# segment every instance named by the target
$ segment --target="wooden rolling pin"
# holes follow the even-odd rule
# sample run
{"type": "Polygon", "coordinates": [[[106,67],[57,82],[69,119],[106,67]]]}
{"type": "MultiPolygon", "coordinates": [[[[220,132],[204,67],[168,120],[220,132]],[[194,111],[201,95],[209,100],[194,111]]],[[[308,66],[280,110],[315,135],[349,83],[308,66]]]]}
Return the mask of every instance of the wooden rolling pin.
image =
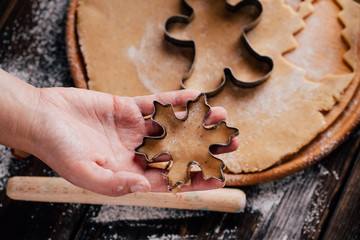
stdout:
{"type": "Polygon", "coordinates": [[[111,197],[95,193],[78,187],[74,185],[62,178],[52,177],[13,177],[8,182],[6,192],[9,198],[16,200],[48,202],[74,203],[97,204],[129,205],[136,206],[145,206],[171,208],[198,210],[204,210],[226,212],[239,212],[244,209],[246,202],[246,197],[243,191],[236,189],[225,188],[221,189],[180,193],[176,194],[170,193],[133,193],[118,197],[111,197]]]}

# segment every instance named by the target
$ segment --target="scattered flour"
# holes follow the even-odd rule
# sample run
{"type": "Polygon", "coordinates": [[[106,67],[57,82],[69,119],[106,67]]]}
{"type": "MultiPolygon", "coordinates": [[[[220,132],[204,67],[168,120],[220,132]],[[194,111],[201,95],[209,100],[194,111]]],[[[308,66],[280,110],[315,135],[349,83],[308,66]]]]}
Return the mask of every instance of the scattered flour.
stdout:
{"type": "Polygon", "coordinates": [[[334,170],[333,169],[332,173],[337,181],[338,179],[339,181],[339,177],[338,173],[334,170]]]}
{"type": "Polygon", "coordinates": [[[320,175],[323,176],[329,175],[331,173],[321,164],[318,165],[320,169],[320,175]]]}
{"type": "Polygon", "coordinates": [[[11,160],[11,154],[10,149],[2,145],[0,145],[0,191],[4,189],[4,186],[6,182],[9,177],[9,171],[8,171],[11,160]]]}
{"type": "MultiPolygon", "coordinates": [[[[146,239],[151,240],[173,240],[171,239],[179,240],[199,239],[199,237],[195,235],[188,234],[180,236],[175,234],[163,234],[159,235],[153,234],[155,235],[151,235],[146,239]]],[[[228,239],[237,239],[238,237],[236,234],[236,233],[238,229],[235,225],[235,227],[230,229],[226,229],[223,231],[222,231],[221,235],[215,237],[219,240],[228,239]]],[[[210,233],[208,232],[201,236],[205,238],[210,236],[210,233]]]]}
{"type": "Polygon", "coordinates": [[[310,202],[310,208],[304,222],[305,223],[302,230],[305,233],[314,233],[319,230],[314,226],[318,226],[320,223],[320,219],[323,214],[323,213],[328,206],[326,203],[327,199],[327,193],[323,191],[322,190],[321,185],[319,185],[320,187],[315,190],[314,194],[315,198],[314,200],[310,202]]]}
{"type": "Polygon", "coordinates": [[[273,207],[279,204],[281,200],[285,193],[287,186],[285,184],[279,188],[280,187],[275,187],[273,183],[267,183],[257,187],[258,191],[257,196],[256,196],[252,198],[248,198],[248,202],[247,205],[251,210],[252,212],[257,211],[261,212],[263,214],[261,215],[266,215],[271,211],[272,207],[273,207]]]}
{"type": "Polygon", "coordinates": [[[198,237],[195,235],[189,235],[181,236],[173,234],[164,234],[160,236],[154,235],[152,235],[148,237],[148,240],[171,240],[175,239],[173,240],[186,239],[195,239],[198,237]]]}
{"type": "Polygon", "coordinates": [[[21,79],[37,87],[71,86],[73,85],[67,61],[65,38],[65,21],[67,6],[67,1],[59,0],[50,1],[40,0],[33,3],[31,7],[31,14],[26,14],[24,17],[26,21],[25,25],[20,25],[18,21],[22,21],[22,18],[15,20],[14,24],[6,26],[2,38],[2,45],[0,54],[5,56],[0,63],[0,67],[21,79]],[[19,46],[10,45],[19,42],[19,46]],[[7,51],[4,55],[2,51],[7,51]]]}
{"type": "Polygon", "coordinates": [[[156,24],[150,21],[146,23],[146,30],[143,34],[140,45],[137,49],[135,46],[130,46],[127,52],[127,56],[132,62],[136,68],[139,79],[143,84],[151,93],[155,93],[172,90],[178,90],[180,86],[179,83],[184,73],[188,71],[189,63],[183,49],[174,46],[163,40],[163,34],[157,34],[163,32],[164,25],[160,24],[156,24]],[[169,82],[164,82],[164,69],[166,69],[166,75],[169,82]]]}
{"type": "Polygon", "coordinates": [[[319,168],[320,168],[320,172],[319,175],[322,176],[326,176],[332,174],[336,180],[339,180],[339,176],[337,172],[334,170],[330,172],[329,170],[325,168],[322,164],[318,164],[319,168]]]}
{"type": "Polygon", "coordinates": [[[168,209],[148,207],[125,206],[103,205],[100,210],[96,217],[91,218],[95,222],[99,222],[103,223],[110,222],[125,220],[131,220],[135,221],[142,220],[147,220],[170,219],[168,218],[175,219],[180,219],[192,217],[200,217],[204,216],[204,212],[200,211],[190,211],[184,210],[168,209]]]}
{"type": "MultiPolygon", "coordinates": [[[[306,181],[304,174],[308,175],[308,178],[312,178],[316,177],[315,173],[310,169],[300,172],[294,175],[280,179],[276,181],[260,184],[253,187],[248,191],[246,191],[247,195],[247,209],[251,212],[260,212],[265,222],[269,219],[270,220],[271,216],[269,215],[272,211],[273,207],[275,209],[280,205],[282,200],[286,195],[290,191],[294,191],[306,181]]],[[[315,184],[305,193],[309,196],[312,196],[313,193],[317,184],[315,184]]],[[[301,202],[305,209],[311,200],[310,198],[304,198],[304,202],[301,202]]]]}

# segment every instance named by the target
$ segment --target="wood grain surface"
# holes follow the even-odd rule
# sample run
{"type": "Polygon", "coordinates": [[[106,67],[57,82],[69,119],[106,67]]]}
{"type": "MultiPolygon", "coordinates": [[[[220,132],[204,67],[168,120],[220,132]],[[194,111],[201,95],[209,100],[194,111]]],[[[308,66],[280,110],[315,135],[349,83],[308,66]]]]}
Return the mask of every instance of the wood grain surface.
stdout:
{"type": "MultiPolygon", "coordinates": [[[[151,208],[71,204],[26,202],[10,200],[5,193],[5,185],[10,176],[57,176],[35,156],[20,160],[12,157],[8,148],[0,146],[0,239],[343,239],[360,239],[360,191],[357,185],[360,177],[360,128],[356,127],[348,139],[329,155],[316,164],[292,176],[271,182],[241,188],[247,195],[248,202],[245,211],[241,213],[227,213],[175,210],[151,208]]],[[[68,2],[60,0],[49,1],[41,0],[18,1],[14,0],[2,0],[0,4],[0,67],[37,87],[73,86],[66,55],[65,30],[65,21],[68,2]]]]}

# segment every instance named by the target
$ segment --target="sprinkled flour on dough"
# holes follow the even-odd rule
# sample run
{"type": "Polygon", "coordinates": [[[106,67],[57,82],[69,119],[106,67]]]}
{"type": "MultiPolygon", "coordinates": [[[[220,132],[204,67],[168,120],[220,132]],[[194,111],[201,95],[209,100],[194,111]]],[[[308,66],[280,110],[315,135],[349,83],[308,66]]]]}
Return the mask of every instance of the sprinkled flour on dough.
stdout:
{"type": "Polygon", "coordinates": [[[77,29],[89,79],[88,85],[90,89],[123,96],[135,96],[180,89],[180,79],[189,68],[191,55],[171,44],[164,37],[164,25],[167,19],[181,10],[180,2],[163,0],[154,1],[146,0],[141,1],[125,0],[120,1],[114,0],[107,0],[105,5],[102,1],[90,0],[82,0],[77,9],[77,29]],[[123,8],[125,4],[129,8],[123,8]]]}
{"type": "MultiPolygon", "coordinates": [[[[163,90],[162,84],[164,75],[163,69],[168,69],[168,71],[174,71],[171,69],[176,69],[182,66],[182,56],[179,51],[177,57],[171,58],[167,61],[164,61],[160,64],[152,64],[154,60],[162,56],[160,49],[162,49],[165,43],[161,37],[159,41],[159,36],[154,34],[154,32],[159,32],[163,30],[163,25],[156,25],[150,22],[146,22],[146,29],[142,37],[139,49],[138,50],[135,46],[131,46],[128,51],[128,57],[133,63],[136,68],[139,79],[146,88],[152,93],[157,93],[163,90]]],[[[186,72],[186,66],[183,66],[182,72],[186,72]]],[[[181,75],[179,73],[178,78],[180,82],[181,75]]],[[[176,51],[176,48],[174,48],[174,55],[176,51]]]]}

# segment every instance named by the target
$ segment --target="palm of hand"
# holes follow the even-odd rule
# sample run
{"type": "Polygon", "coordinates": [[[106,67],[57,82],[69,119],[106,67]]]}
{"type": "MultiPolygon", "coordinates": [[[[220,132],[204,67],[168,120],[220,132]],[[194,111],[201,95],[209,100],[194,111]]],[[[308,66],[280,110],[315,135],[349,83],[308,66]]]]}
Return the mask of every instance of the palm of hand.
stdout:
{"type": "MultiPolygon", "coordinates": [[[[155,96],[147,96],[135,98],[117,97],[106,94],[77,89],[52,88],[54,89],[42,89],[40,106],[45,106],[43,112],[45,116],[41,126],[39,138],[41,148],[37,149],[36,155],[62,176],[76,185],[100,193],[110,195],[120,195],[131,192],[146,191],[168,191],[160,170],[146,168],[146,162],[135,155],[134,148],[142,142],[143,136],[159,133],[162,129],[150,120],[145,120],[143,116],[151,114],[153,110],[152,102],[155,98],[164,103],[171,103],[175,105],[184,105],[187,100],[195,98],[199,93],[191,91],[174,92],[155,96]]],[[[216,181],[205,182],[198,176],[195,181],[199,184],[192,185],[191,189],[202,189],[218,187],[223,184],[216,181]]],[[[213,118],[213,121],[223,120],[223,111],[219,111],[218,116],[213,118]]]]}

